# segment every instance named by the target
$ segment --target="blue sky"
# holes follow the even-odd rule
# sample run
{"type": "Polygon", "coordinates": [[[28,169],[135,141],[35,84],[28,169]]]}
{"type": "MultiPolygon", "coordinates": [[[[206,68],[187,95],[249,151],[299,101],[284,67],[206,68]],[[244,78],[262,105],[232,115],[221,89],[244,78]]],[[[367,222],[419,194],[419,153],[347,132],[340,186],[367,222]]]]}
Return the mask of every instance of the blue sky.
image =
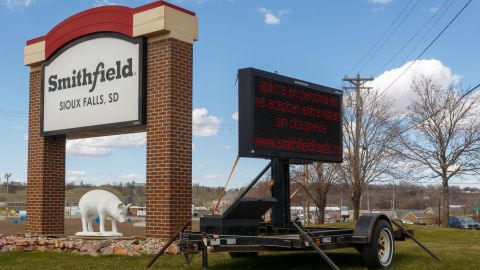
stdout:
{"type": "MultiPolygon", "coordinates": [[[[237,88],[235,84],[237,68],[254,67],[337,88],[342,86],[342,78],[360,71],[362,76],[372,76],[376,78],[372,85],[379,88],[385,87],[396,77],[445,26],[467,1],[447,0],[394,0],[304,1],[179,0],[170,2],[195,12],[199,19],[199,41],[194,44],[194,122],[193,181],[206,185],[223,185],[237,154],[237,122],[232,116],[237,110],[237,88]],[[389,27],[402,10],[410,15],[391,29],[397,29],[388,40],[384,39],[377,44],[384,44],[372,58],[353,68],[389,27]],[[385,64],[433,15],[431,23],[392,61],[385,64]],[[423,35],[438,18],[438,21],[419,43],[423,35]]],[[[45,34],[58,23],[76,13],[95,6],[113,3],[112,1],[89,0],[0,0],[1,48],[0,89],[0,173],[13,172],[12,181],[26,181],[27,156],[28,68],[23,66],[23,52],[25,41],[45,34]]],[[[386,93],[395,100],[399,110],[404,109],[408,102],[410,81],[421,75],[432,76],[445,84],[458,83],[465,88],[479,83],[478,66],[480,55],[477,48],[480,40],[477,15],[480,8],[479,1],[474,1],[413,67],[386,93]]],[[[130,181],[145,182],[145,134],[132,134],[127,136],[92,139],[69,142],[67,156],[67,181],[81,181],[98,184],[130,181]]],[[[261,159],[241,159],[230,186],[238,187],[246,184],[268,162],[261,159]]],[[[134,7],[151,2],[118,0],[114,3],[134,7]]]]}

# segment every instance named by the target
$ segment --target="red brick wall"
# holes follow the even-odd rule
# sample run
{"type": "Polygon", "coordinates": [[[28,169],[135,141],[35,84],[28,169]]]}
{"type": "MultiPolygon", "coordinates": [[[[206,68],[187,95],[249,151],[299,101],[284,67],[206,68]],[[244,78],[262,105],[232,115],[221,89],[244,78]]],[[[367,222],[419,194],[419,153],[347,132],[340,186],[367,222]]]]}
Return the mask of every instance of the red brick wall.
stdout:
{"type": "Polygon", "coordinates": [[[146,235],[166,239],[174,235],[185,222],[191,219],[192,186],[192,158],[191,154],[192,140],[192,57],[193,45],[174,39],[167,39],[148,44],[147,107],[147,175],[146,200],[147,210],[146,235]]]}
{"type": "Polygon", "coordinates": [[[27,200],[27,232],[39,234],[64,234],[64,211],[65,189],[65,137],[40,137],[40,103],[41,71],[34,71],[30,73],[29,119],[28,150],[27,200]]]}

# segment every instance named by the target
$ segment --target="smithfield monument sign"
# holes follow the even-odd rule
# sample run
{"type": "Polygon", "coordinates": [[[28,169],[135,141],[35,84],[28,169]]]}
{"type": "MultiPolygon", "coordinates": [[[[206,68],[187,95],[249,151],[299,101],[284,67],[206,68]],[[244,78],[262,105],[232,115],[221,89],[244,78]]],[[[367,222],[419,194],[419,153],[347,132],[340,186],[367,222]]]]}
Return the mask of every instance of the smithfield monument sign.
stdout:
{"type": "Polygon", "coordinates": [[[43,74],[42,105],[43,111],[41,131],[45,135],[64,134],[70,131],[102,129],[113,127],[125,127],[144,124],[144,103],[145,69],[143,65],[145,59],[143,38],[131,38],[115,33],[99,33],[77,39],[67,45],[43,64],[43,74]]]}
{"type": "MultiPolygon", "coordinates": [[[[192,76],[193,44],[198,38],[198,20],[194,13],[163,1],[156,1],[150,4],[136,8],[120,6],[106,6],[93,8],[74,15],[60,23],[43,36],[27,41],[24,57],[24,64],[30,67],[27,197],[27,232],[42,235],[64,234],[65,176],[65,145],[67,139],[72,139],[138,132],[147,132],[146,187],[146,236],[166,239],[170,238],[181,225],[191,218],[192,76]]],[[[107,208],[97,208],[97,212],[121,222],[121,212],[127,208],[111,197],[107,208]]],[[[83,231],[88,234],[88,219],[86,214],[83,231]]],[[[95,207],[86,204],[85,209],[95,207]]]]}

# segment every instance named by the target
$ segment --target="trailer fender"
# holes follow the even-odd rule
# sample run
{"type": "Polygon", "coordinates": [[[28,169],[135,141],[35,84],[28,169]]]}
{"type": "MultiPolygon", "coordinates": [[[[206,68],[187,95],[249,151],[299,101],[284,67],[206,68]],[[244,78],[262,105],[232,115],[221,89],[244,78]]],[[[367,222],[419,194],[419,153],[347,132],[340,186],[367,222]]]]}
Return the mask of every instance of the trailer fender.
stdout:
{"type": "Polygon", "coordinates": [[[392,227],[392,225],[389,219],[386,215],[378,213],[369,213],[361,216],[358,218],[354,232],[352,236],[352,243],[369,243],[371,242],[373,230],[377,220],[382,219],[388,222],[392,227]]]}

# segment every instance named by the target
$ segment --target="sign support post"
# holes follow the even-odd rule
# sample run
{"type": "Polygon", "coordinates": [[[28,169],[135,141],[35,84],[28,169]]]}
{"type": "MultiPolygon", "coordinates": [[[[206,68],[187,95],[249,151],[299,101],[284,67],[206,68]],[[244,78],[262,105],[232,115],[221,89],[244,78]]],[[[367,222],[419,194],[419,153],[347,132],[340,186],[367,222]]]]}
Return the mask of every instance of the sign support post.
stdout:
{"type": "Polygon", "coordinates": [[[272,217],[275,227],[280,228],[288,228],[291,221],[290,212],[290,175],[289,164],[288,160],[282,160],[277,159],[272,161],[272,179],[273,177],[272,196],[278,201],[272,208],[272,217]]]}

